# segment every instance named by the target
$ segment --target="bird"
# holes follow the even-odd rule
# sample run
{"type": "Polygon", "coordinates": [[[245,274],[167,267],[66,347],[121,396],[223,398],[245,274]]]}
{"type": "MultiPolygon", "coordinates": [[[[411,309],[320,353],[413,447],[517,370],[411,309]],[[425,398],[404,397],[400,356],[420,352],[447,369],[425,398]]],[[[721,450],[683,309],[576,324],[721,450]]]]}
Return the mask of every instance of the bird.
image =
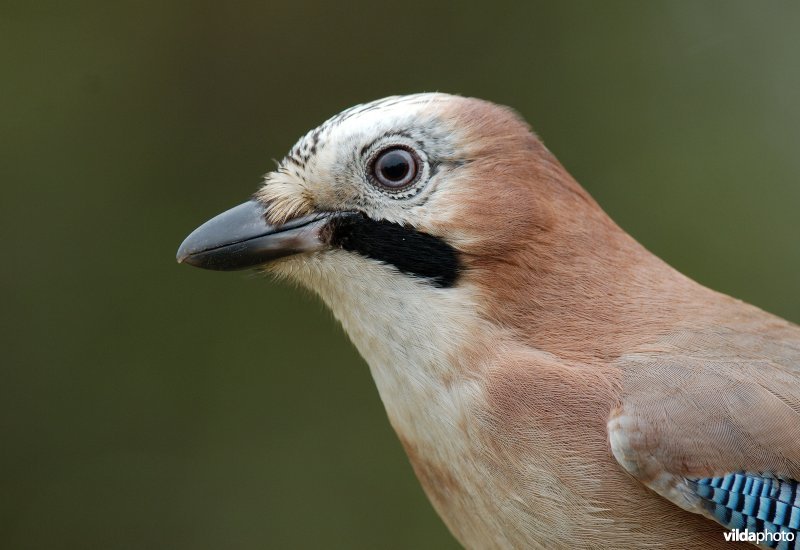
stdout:
{"type": "Polygon", "coordinates": [[[800,327],[753,306],[702,286],[658,258],[617,225],[567,171],[515,110],[483,100],[436,92],[390,97],[346,109],[301,137],[247,201],[206,222],[188,236],[177,251],[178,262],[213,270],[255,269],[313,290],[328,306],[369,367],[389,419],[430,502],[457,541],[466,548],[531,548],[664,549],[753,547],[795,549],[800,526],[800,327]]]}

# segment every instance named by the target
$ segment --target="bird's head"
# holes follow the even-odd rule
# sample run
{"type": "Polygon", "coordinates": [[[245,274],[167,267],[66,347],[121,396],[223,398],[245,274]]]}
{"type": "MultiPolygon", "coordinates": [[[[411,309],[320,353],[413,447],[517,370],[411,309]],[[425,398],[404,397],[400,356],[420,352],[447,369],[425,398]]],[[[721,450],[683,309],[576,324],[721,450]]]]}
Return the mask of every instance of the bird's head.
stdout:
{"type": "Polygon", "coordinates": [[[259,267],[302,280],[304,266],[325,270],[326,258],[335,271],[340,263],[365,257],[388,282],[399,275],[441,288],[457,286],[468,270],[491,266],[493,259],[507,258],[514,249],[526,246],[552,226],[557,208],[584,194],[513,110],[480,100],[438,93],[389,97],[343,111],[300,139],[249,201],[210,220],[190,235],[179,248],[178,261],[209,269],[229,270],[259,267]]]}
{"type": "Polygon", "coordinates": [[[572,294],[578,310],[593,294],[607,295],[606,289],[581,279],[587,273],[596,279],[613,279],[619,267],[609,250],[623,250],[626,235],[617,229],[514,111],[485,101],[438,93],[391,97],[345,110],[302,137],[249,201],[222,214],[196,229],[180,247],[177,261],[220,271],[256,267],[291,279],[320,293],[341,320],[346,314],[336,311],[336,304],[370,300],[373,308],[381,304],[423,310],[437,299],[447,299],[447,307],[462,303],[498,325],[522,327],[530,335],[532,323],[544,323],[570,306],[566,295],[572,294]]]}

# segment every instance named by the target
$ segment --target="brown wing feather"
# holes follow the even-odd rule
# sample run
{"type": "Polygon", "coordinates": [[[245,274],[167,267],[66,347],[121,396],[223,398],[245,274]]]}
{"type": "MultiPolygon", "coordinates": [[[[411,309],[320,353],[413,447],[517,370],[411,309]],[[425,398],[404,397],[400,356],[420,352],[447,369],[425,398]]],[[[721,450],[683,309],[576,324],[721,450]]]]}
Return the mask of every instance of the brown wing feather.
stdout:
{"type": "Polygon", "coordinates": [[[649,487],[684,508],[711,517],[686,479],[711,477],[744,471],[800,481],[800,328],[740,302],[731,311],[736,316],[725,325],[693,331],[681,330],[653,345],[621,358],[618,362],[622,375],[622,402],[609,421],[609,435],[615,458],[632,474],[649,487]]]}

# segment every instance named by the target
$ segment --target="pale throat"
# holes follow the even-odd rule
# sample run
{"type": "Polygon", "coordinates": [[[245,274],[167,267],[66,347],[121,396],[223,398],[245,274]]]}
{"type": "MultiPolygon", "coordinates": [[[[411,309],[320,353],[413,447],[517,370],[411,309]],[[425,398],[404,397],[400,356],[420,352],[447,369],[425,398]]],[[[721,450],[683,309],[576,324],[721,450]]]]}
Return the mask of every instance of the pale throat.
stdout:
{"type": "Polygon", "coordinates": [[[439,288],[427,281],[401,273],[394,268],[344,251],[332,251],[321,256],[303,259],[302,267],[292,269],[290,276],[317,292],[333,313],[368,364],[392,425],[400,435],[426,446],[426,440],[449,436],[441,430],[459,423],[470,407],[469,401],[476,394],[474,374],[466,370],[476,367],[464,361],[463,350],[471,348],[477,335],[481,334],[481,321],[477,316],[471,291],[465,287],[439,288]]]}

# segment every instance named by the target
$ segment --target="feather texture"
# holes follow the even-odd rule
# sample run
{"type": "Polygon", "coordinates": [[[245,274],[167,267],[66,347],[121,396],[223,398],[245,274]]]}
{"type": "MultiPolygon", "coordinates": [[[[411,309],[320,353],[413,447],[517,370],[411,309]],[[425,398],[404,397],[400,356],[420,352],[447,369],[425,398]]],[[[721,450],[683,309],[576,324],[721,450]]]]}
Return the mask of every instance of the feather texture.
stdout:
{"type": "MultiPolygon", "coordinates": [[[[747,529],[758,532],[768,531],[774,533],[780,532],[790,534],[792,539],[796,539],[800,531],[800,494],[797,480],[782,480],[760,474],[739,472],[719,477],[688,480],[689,485],[702,500],[703,505],[720,524],[731,529],[747,529]]],[[[794,542],[788,548],[795,548],[794,542]]]]}

